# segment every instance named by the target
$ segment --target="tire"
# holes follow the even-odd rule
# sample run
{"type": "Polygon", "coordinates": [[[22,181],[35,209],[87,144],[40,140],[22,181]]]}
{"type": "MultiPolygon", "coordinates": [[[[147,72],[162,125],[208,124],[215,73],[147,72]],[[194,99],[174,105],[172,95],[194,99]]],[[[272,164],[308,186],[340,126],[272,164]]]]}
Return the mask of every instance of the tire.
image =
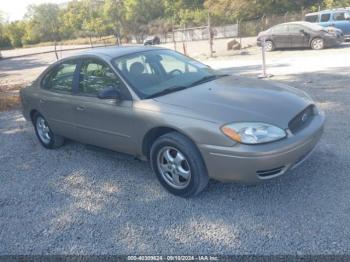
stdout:
{"type": "Polygon", "coordinates": [[[61,147],[64,143],[64,138],[61,136],[54,134],[51,130],[45,118],[39,113],[38,113],[34,115],[33,119],[33,123],[36,135],[38,139],[43,146],[48,149],[55,149],[61,147]],[[46,131],[43,130],[45,129],[46,131]]]}
{"type": "Polygon", "coordinates": [[[324,47],[324,40],[321,38],[316,38],[312,40],[311,43],[311,48],[314,50],[319,50],[324,49],[325,45],[324,47]]]}
{"type": "Polygon", "coordinates": [[[271,52],[275,50],[275,46],[273,42],[269,40],[268,40],[266,41],[265,42],[265,51],[267,52],[271,52]]]}
{"type": "Polygon", "coordinates": [[[204,162],[199,151],[192,141],[182,134],[175,132],[171,132],[160,137],[153,143],[150,154],[151,164],[152,168],[156,174],[158,179],[162,185],[164,187],[171,193],[177,196],[184,197],[186,198],[195,196],[205,189],[208,183],[209,179],[204,162]]]}

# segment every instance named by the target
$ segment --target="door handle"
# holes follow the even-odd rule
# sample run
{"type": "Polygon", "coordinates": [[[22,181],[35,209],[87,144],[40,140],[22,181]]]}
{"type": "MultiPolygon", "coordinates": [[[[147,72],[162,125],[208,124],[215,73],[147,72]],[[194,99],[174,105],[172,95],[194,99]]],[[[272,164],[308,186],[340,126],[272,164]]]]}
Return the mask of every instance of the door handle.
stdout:
{"type": "Polygon", "coordinates": [[[86,108],[83,106],[77,106],[76,109],[78,111],[85,111],[86,108]]]}

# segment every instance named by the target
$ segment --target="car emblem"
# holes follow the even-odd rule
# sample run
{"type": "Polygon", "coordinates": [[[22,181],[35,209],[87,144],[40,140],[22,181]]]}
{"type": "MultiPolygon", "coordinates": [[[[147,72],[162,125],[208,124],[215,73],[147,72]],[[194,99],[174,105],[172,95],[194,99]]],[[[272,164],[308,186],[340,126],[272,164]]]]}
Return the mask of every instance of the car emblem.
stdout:
{"type": "Polygon", "coordinates": [[[307,113],[304,113],[301,119],[303,121],[301,122],[306,122],[307,121],[309,117],[307,113]]]}

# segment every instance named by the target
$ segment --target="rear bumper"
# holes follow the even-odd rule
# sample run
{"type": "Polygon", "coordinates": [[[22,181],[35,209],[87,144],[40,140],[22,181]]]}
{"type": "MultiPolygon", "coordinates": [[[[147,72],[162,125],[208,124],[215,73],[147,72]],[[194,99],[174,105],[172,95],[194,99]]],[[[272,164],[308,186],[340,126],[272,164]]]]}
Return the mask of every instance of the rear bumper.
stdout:
{"type": "Polygon", "coordinates": [[[316,145],[322,136],[325,117],[318,114],[310,124],[296,135],[291,134],[285,139],[272,143],[260,145],[249,145],[237,144],[232,147],[220,147],[209,145],[198,145],[204,159],[210,177],[223,182],[233,181],[250,184],[256,183],[282,175],[299,165],[312,153],[316,145]]]}

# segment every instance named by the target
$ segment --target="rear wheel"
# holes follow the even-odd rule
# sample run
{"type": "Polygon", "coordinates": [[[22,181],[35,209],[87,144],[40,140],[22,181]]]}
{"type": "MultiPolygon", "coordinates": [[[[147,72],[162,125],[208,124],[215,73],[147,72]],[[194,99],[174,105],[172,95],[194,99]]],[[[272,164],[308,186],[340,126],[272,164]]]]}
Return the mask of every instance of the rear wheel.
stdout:
{"type": "Polygon", "coordinates": [[[46,120],[41,114],[37,113],[33,118],[33,122],[36,134],[40,142],[44,147],[48,149],[52,149],[57,148],[63,145],[64,141],[64,137],[54,134],[51,130],[46,120]]]}
{"type": "Polygon", "coordinates": [[[324,40],[321,38],[316,38],[312,40],[311,44],[311,48],[315,50],[320,50],[324,48],[324,40]]]}
{"type": "Polygon", "coordinates": [[[175,132],[171,132],[158,138],[152,146],[150,155],[151,157],[151,164],[153,169],[156,174],[159,181],[169,192],[175,195],[183,197],[189,197],[197,195],[207,186],[209,179],[207,173],[206,168],[199,151],[198,150],[191,140],[181,134],[175,132]]]}

